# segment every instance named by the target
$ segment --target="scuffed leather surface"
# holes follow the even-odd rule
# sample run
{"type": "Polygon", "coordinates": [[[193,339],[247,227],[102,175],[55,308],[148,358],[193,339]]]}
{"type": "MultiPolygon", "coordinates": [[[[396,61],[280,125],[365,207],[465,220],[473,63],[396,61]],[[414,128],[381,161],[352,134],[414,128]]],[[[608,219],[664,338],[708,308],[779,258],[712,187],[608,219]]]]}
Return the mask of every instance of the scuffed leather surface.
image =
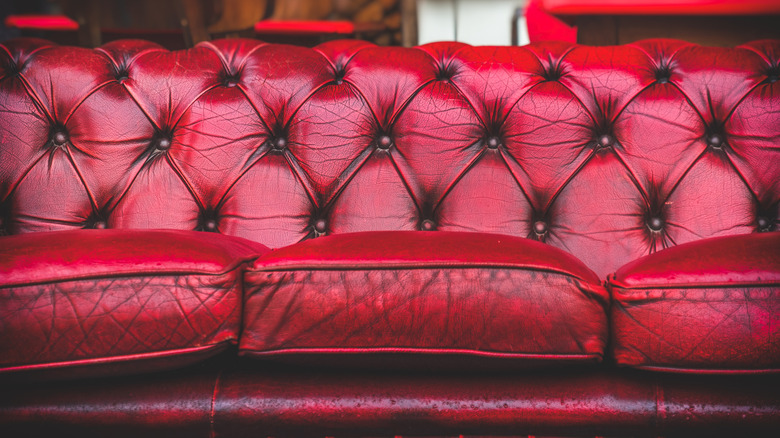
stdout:
{"type": "Polygon", "coordinates": [[[656,40],[615,47],[587,47],[558,43],[520,47],[471,47],[457,43],[438,43],[415,48],[382,48],[359,42],[332,42],[310,49],[234,39],[204,43],[189,51],[168,52],[153,44],[135,41],[113,42],[95,50],[55,46],[39,40],[17,40],[0,45],[0,214],[6,234],[94,227],[196,229],[244,237],[277,248],[319,235],[374,230],[480,231],[532,238],[569,251],[602,277],[633,259],[678,244],[708,237],[777,230],[780,189],[778,74],[780,43],[766,40],[731,49],[702,47],[678,41],[656,40]]]}
{"type": "Polygon", "coordinates": [[[607,294],[602,285],[575,277],[570,271],[590,272],[577,261],[555,249],[526,239],[504,238],[505,244],[496,248],[488,243],[499,237],[458,233],[427,233],[421,241],[415,233],[384,232],[333,236],[323,245],[308,241],[273,253],[259,260],[245,275],[244,327],[239,346],[242,354],[261,355],[376,353],[416,353],[420,355],[443,354],[535,360],[586,361],[600,360],[607,341],[607,294]],[[477,249],[476,242],[487,243],[467,260],[452,262],[453,255],[477,249]],[[355,244],[371,248],[358,261],[355,244]],[[540,257],[529,257],[529,253],[540,253],[540,257]],[[304,262],[318,258],[322,263],[304,262]],[[417,247],[424,248],[420,254],[413,250],[417,247]],[[426,253],[438,255],[422,259],[426,253]]]}
{"type": "Polygon", "coordinates": [[[0,400],[0,422],[3,426],[5,434],[16,437],[39,437],[44,436],[79,437],[195,437],[212,438],[213,416],[212,406],[215,382],[218,378],[219,371],[210,369],[204,370],[189,369],[138,376],[126,376],[121,378],[76,380],[0,387],[4,395],[0,400]]]}
{"type": "Polygon", "coordinates": [[[22,371],[32,367],[40,369],[82,364],[91,361],[131,361],[137,356],[149,355],[163,351],[180,350],[183,356],[198,347],[211,347],[218,351],[237,340],[240,317],[240,282],[235,272],[218,276],[191,275],[145,276],[77,280],[32,286],[19,286],[2,289],[3,303],[0,315],[0,349],[3,353],[0,359],[0,371],[22,371]]]}
{"type": "Polygon", "coordinates": [[[611,314],[612,343],[615,360],[621,365],[676,371],[731,373],[773,371],[780,371],[780,232],[760,235],[713,238],[678,246],[640,259],[620,269],[608,282],[613,302],[611,314]]]}
{"type": "Polygon", "coordinates": [[[114,371],[133,371],[137,362],[156,362],[162,368],[190,363],[195,358],[211,355],[237,342],[241,315],[242,265],[266,250],[261,245],[230,237],[191,232],[98,230],[79,230],[4,237],[2,242],[10,244],[0,249],[0,372],[50,371],[59,368],[83,369],[95,364],[114,371]]]}
{"type": "Polygon", "coordinates": [[[0,397],[0,422],[10,436],[215,437],[300,436],[488,436],[590,436],[689,437],[776,436],[780,430],[780,381],[763,376],[688,376],[620,370],[537,371],[511,375],[436,374],[312,371],[303,374],[297,370],[274,368],[258,369],[255,363],[239,368],[196,370],[122,379],[53,383],[37,386],[1,387],[4,397],[0,397]]]}
{"type": "Polygon", "coordinates": [[[688,437],[695,436],[772,435],[780,430],[780,387],[777,379],[704,379],[711,376],[665,376],[619,373],[614,370],[565,372],[559,369],[548,372],[531,372],[514,376],[458,375],[417,375],[297,373],[293,372],[267,375],[250,371],[225,374],[216,391],[215,430],[219,436],[252,436],[257,423],[266,425],[265,430],[281,435],[320,434],[327,432],[337,436],[367,433],[410,435],[441,434],[575,436],[587,435],[672,436],[688,437]]]}

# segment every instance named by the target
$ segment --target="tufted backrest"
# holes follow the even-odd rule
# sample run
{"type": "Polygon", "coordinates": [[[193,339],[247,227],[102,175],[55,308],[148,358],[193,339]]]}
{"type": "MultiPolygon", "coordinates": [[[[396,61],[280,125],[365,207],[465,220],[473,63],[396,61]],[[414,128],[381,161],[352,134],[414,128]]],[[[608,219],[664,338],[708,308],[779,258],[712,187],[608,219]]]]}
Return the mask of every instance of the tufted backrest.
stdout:
{"type": "Polygon", "coordinates": [[[473,47],[456,43],[440,43],[414,48],[382,48],[356,41],[336,41],[312,49],[235,39],[204,43],[189,51],[170,52],[150,43],[134,41],[113,42],[95,50],[57,46],[29,38],[0,45],[0,205],[4,234],[80,228],[164,228],[221,232],[279,247],[319,235],[372,230],[484,231],[537,239],[570,252],[603,276],[630,260],[675,244],[712,236],[777,230],[780,196],[780,41],[763,41],[732,49],[702,47],[678,41],[657,40],[616,47],[586,47],[560,43],[519,47],[473,47]]]}

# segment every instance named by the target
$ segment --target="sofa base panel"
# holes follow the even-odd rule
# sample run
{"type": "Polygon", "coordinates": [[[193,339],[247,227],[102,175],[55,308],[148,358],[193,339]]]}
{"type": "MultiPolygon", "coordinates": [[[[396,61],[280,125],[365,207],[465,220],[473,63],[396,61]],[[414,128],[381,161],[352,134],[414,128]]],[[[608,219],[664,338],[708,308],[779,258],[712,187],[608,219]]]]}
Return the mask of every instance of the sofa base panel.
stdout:
{"type": "Polygon", "coordinates": [[[4,385],[0,409],[0,422],[9,436],[37,436],[56,432],[57,436],[85,436],[94,435],[164,437],[340,436],[453,435],[678,436],[775,436],[780,430],[780,379],[766,376],[718,376],[651,373],[638,370],[587,368],[483,374],[469,373],[418,373],[317,370],[244,361],[227,365],[215,361],[190,369],[144,376],[28,385],[4,385]]]}

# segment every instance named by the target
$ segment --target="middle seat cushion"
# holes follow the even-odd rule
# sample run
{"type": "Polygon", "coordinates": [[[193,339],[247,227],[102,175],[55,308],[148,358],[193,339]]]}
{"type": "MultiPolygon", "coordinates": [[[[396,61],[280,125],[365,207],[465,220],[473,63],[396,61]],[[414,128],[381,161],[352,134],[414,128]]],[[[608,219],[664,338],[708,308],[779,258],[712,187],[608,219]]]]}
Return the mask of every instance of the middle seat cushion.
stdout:
{"type": "Polygon", "coordinates": [[[597,362],[603,357],[608,335],[607,321],[608,295],[596,275],[571,254],[533,240],[501,235],[474,233],[393,231],[355,233],[316,238],[274,251],[257,260],[245,275],[244,325],[239,347],[242,355],[297,359],[302,355],[324,355],[331,359],[359,355],[446,356],[451,364],[451,356],[467,361],[482,357],[490,357],[533,364],[582,361],[597,362]]]}

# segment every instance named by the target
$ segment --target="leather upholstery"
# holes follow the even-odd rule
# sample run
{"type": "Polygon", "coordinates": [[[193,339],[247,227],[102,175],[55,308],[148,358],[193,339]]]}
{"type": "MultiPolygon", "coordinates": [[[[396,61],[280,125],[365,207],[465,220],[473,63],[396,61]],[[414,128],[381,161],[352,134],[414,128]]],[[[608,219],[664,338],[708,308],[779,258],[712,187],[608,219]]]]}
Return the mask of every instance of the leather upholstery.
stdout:
{"type": "Polygon", "coordinates": [[[342,366],[366,361],[366,355],[405,356],[401,363],[421,362],[420,356],[448,356],[445,362],[456,369],[464,356],[482,357],[481,363],[486,365],[496,358],[514,367],[531,363],[600,361],[607,343],[607,318],[608,296],[595,274],[567,253],[528,239],[480,233],[408,232],[349,233],[315,239],[278,250],[257,260],[246,274],[243,332],[239,350],[246,355],[360,355],[338,361],[342,366]]]}
{"type": "Polygon", "coordinates": [[[319,235],[374,230],[482,231],[537,239],[575,255],[602,278],[628,261],[673,245],[713,236],[777,230],[780,199],[777,80],[780,69],[780,43],[763,41],[732,49],[701,47],[677,41],[651,41],[616,47],[584,47],[556,43],[523,47],[475,48],[452,42],[411,49],[381,48],[358,42],[331,42],[311,50],[238,39],[205,43],[188,52],[168,52],[152,44],[136,41],[114,42],[95,50],[53,46],[39,40],[21,40],[0,45],[0,139],[0,203],[5,233],[14,234],[93,227],[204,230],[248,238],[276,248],[319,235]]]}
{"type": "MultiPolygon", "coordinates": [[[[550,340],[538,331],[520,343],[540,345],[557,354],[584,340],[580,351],[597,360],[605,342],[604,296],[596,282],[627,263],[652,254],[613,278],[613,297],[626,309],[633,282],[677,294],[683,286],[663,283],[670,278],[721,278],[696,294],[721,293],[726,279],[750,280],[743,258],[712,258],[711,271],[701,271],[664,250],[694,240],[701,250],[732,250],[708,238],[766,233],[776,242],[780,204],[780,41],[760,41],[732,49],[702,47],[678,41],[656,40],[615,47],[585,47],[559,42],[521,47],[475,47],[444,42],[415,48],[379,48],[363,42],[337,41],[309,49],[244,40],[221,40],[176,53],[143,41],[113,42],[95,50],[55,46],[40,40],[23,39],[0,44],[0,230],[6,286],[0,290],[0,359],[8,370],[69,366],[111,373],[113,364],[128,372],[198,361],[203,347],[210,353],[245,338],[249,344],[277,329],[256,318],[272,277],[282,296],[342,299],[326,288],[353,281],[383,288],[368,296],[377,307],[386,283],[403,273],[411,280],[386,287],[432,284],[425,294],[438,316],[445,295],[468,296],[439,279],[471,275],[500,293],[509,288],[499,277],[513,275],[519,298],[493,295],[503,306],[500,322],[528,316],[515,324],[548,324],[544,312],[527,312],[526,304],[543,306],[556,318],[588,316],[587,322],[550,340]],[[241,326],[242,263],[265,252],[274,247],[250,272],[245,324],[241,326]],[[497,251],[487,234],[501,235],[522,251],[497,251]],[[147,235],[142,244],[132,238],[151,229],[179,230],[174,234],[147,235]],[[525,280],[558,285],[539,295],[525,280]],[[116,236],[124,243],[96,244],[101,236],[116,236]],[[297,290],[303,279],[322,288],[297,290]],[[465,231],[481,236],[464,245],[465,231]],[[657,276],[652,269],[665,265],[669,270],[657,276]],[[134,252],[149,254],[140,264],[134,252]]],[[[573,370],[468,374],[451,377],[398,372],[320,377],[304,367],[275,375],[267,362],[254,360],[238,373],[227,369],[205,377],[194,367],[177,374],[26,385],[3,384],[13,395],[0,401],[0,418],[26,431],[67,425],[73,433],[194,431],[210,436],[323,431],[369,433],[571,433],[584,429],[599,434],[692,431],[778,430],[777,376],[680,376],[582,365],[573,370]]],[[[427,349],[440,334],[448,349],[511,350],[495,336],[471,340],[437,320],[429,328],[403,316],[399,321],[416,327],[394,341],[427,349]]],[[[272,315],[290,334],[324,309],[339,320],[331,329],[358,323],[370,334],[370,323],[392,328],[371,308],[357,320],[344,315],[345,301],[334,300],[301,312],[272,315]]],[[[731,345],[755,343],[774,362],[777,342],[772,330],[758,332],[736,325],[716,329],[731,345]]],[[[624,336],[614,347],[622,365],[663,364],[672,349],[646,363],[626,360],[620,346],[659,341],[619,321],[612,334],[624,336]]],[[[681,364],[684,370],[729,372],[747,369],[734,354],[710,355],[708,363],[681,364]]],[[[690,328],[707,326],[698,302],[682,302],[692,311],[677,320],[690,328]]],[[[637,316],[662,324],[669,310],[637,316]]],[[[764,295],[776,307],[776,283],[764,295]]],[[[332,332],[302,330],[327,341],[332,332]]],[[[228,364],[242,361],[230,350],[228,364]]],[[[270,349],[292,345],[289,337],[270,349]]]]}
{"type": "Polygon", "coordinates": [[[617,364],[646,368],[694,372],[763,372],[780,370],[780,232],[745,236],[729,236],[688,243],[637,260],[621,268],[609,281],[613,302],[611,314],[612,344],[617,364]]]}
{"type": "Polygon", "coordinates": [[[391,373],[297,369],[288,366],[258,369],[256,362],[238,368],[194,370],[164,373],[110,381],[103,380],[49,383],[37,386],[5,387],[0,402],[0,422],[8,435],[19,436],[205,437],[314,436],[414,436],[478,438],[488,436],[598,436],[731,437],[735,436],[776,437],[780,420],[780,380],[771,376],[707,376],[641,372],[633,370],[548,370],[507,374],[391,373]]]}
{"type": "Polygon", "coordinates": [[[54,233],[36,233],[5,237],[0,252],[0,373],[39,372],[58,376],[95,375],[181,366],[214,354],[237,342],[240,329],[242,282],[242,264],[267,251],[262,245],[240,239],[210,234],[201,236],[181,231],[74,230],[54,233]]]}

